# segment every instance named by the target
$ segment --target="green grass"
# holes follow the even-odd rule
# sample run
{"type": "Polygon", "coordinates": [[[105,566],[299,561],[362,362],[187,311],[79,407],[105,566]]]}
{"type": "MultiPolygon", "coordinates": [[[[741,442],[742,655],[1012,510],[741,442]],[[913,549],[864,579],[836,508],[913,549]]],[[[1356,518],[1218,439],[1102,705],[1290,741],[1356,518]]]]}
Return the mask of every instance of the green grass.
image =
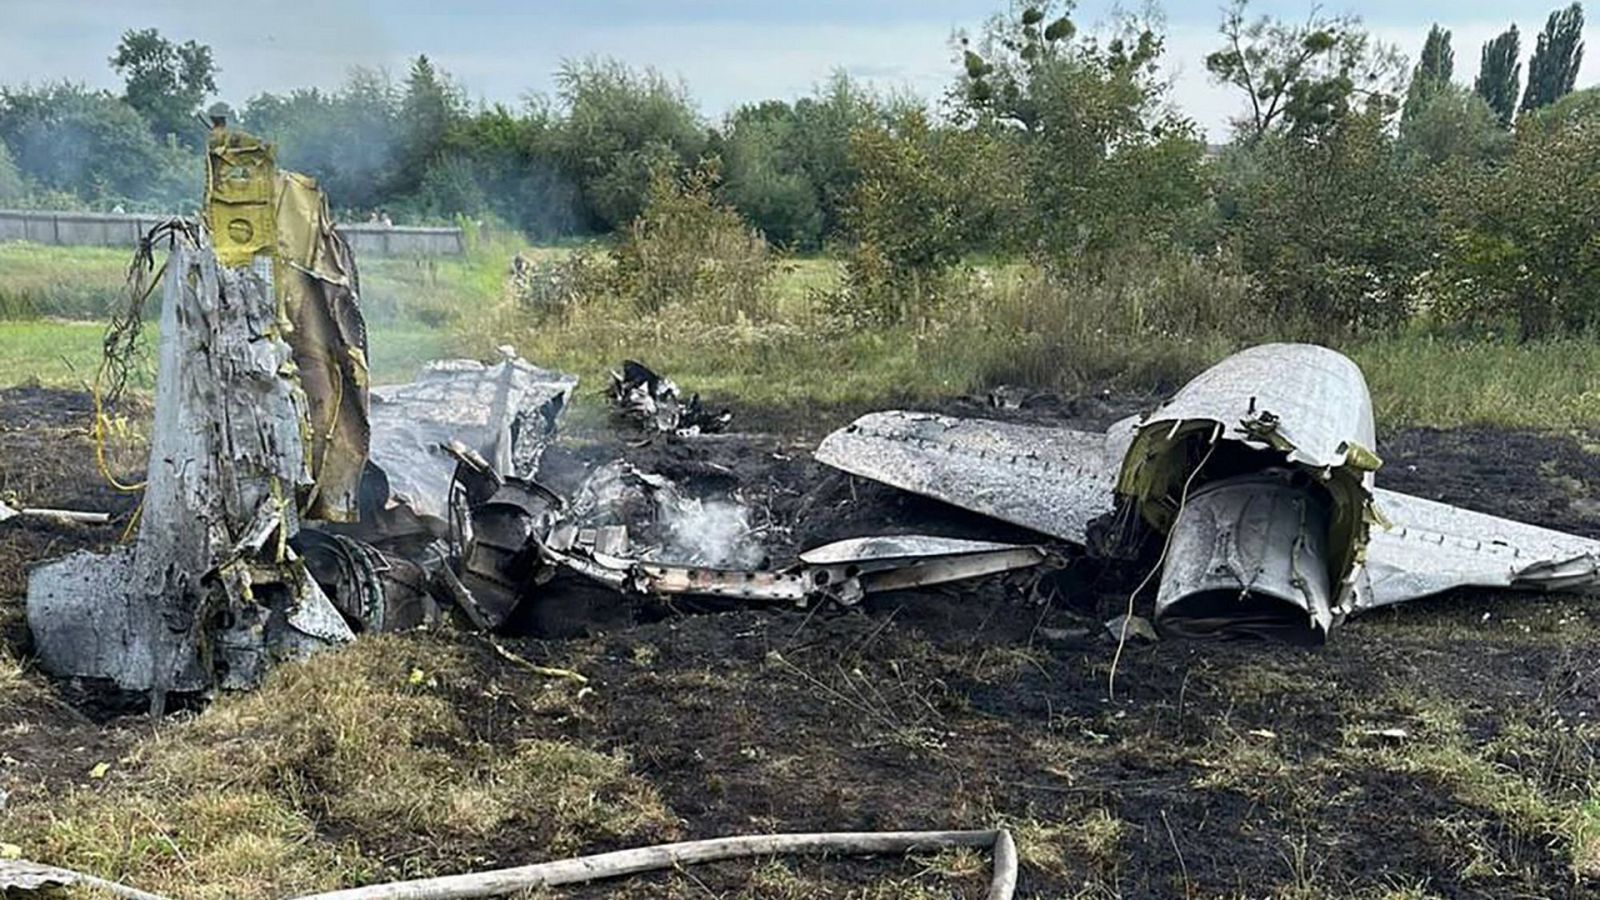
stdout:
{"type": "Polygon", "coordinates": [[[20,242],[0,242],[0,320],[30,319],[45,316],[92,319],[104,318],[120,299],[131,252],[120,248],[56,247],[20,242]]]}
{"type": "MultiPolygon", "coordinates": [[[[0,388],[23,384],[73,388],[83,387],[92,381],[100,356],[104,327],[101,323],[51,320],[43,321],[0,321],[0,388]]],[[[410,322],[373,324],[369,329],[373,381],[380,384],[410,380],[422,362],[450,354],[450,335],[443,329],[410,322]]],[[[152,368],[149,364],[135,377],[135,387],[146,388],[153,386],[152,368]]],[[[149,325],[149,354],[153,357],[156,328],[149,325]]]]}
{"type": "MultiPolygon", "coordinates": [[[[1072,392],[1103,386],[1171,386],[1241,345],[1228,337],[1188,339],[1147,332],[1100,337],[1097,327],[1105,304],[1159,303],[1157,295],[1122,286],[1111,292],[1056,290],[1055,294],[1030,294],[1019,266],[988,266],[991,286],[910,326],[827,328],[816,299],[839,279],[840,265],[830,257],[782,260],[773,286],[778,312],[775,322],[705,323],[694,310],[675,309],[644,319],[622,302],[582,310],[561,323],[531,324],[504,305],[504,280],[515,252],[546,262],[571,253],[569,248],[528,248],[503,240],[481,244],[456,259],[370,259],[360,262],[375,381],[405,381],[426,359],[461,353],[487,358],[508,342],[533,361],[580,374],[589,396],[623,358],[638,358],[715,401],[773,408],[851,408],[916,403],[1012,381],[1072,392]]],[[[1524,345],[1406,335],[1363,340],[1343,347],[1366,371],[1380,426],[1487,424],[1542,429],[1582,429],[1600,425],[1600,344],[1576,338],[1524,345]]],[[[0,243],[0,386],[30,382],[77,387],[92,375],[98,356],[104,310],[120,292],[127,254],[116,249],[47,247],[0,243]],[[43,320],[22,315],[41,307],[91,321],[43,320]]],[[[1228,287],[1202,282],[1192,290],[1213,295],[1228,287]]]]}
{"type": "Polygon", "coordinates": [[[1441,427],[1480,424],[1539,429],[1579,429],[1600,426],[1600,344],[1582,338],[1523,344],[1447,340],[1418,336],[1405,336],[1368,341],[1347,350],[1366,373],[1379,425],[1414,424],[1441,427]]]}

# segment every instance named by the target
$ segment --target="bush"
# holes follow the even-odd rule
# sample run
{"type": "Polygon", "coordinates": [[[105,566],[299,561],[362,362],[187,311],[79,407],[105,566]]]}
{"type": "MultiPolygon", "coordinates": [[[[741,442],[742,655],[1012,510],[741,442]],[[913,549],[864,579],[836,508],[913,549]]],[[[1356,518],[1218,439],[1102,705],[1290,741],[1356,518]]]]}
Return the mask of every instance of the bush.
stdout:
{"type": "Polygon", "coordinates": [[[769,318],[775,310],[771,282],[778,261],[765,241],[747,225],[734,209],[715,198],[717,174],[713,167],[703,166],[680,177],[664,166],[657,169],[652,177],[644,211],[626,227],[614,252],[614,292],[631,299],[640,313],[656,313],[672,305],[699,309],[708,321],[719,324],[769,318]]]}
{"type": "Polygon", "coordinates": [[[1347,117],[1315,141],[1288,135],[1266,135],[1253,144],[1235,145],[1219,162],[1218,194],[1228,244],[1254,282],[1257,309],[1295,334],[1326,341],[1393,327],[1408,318],[1414,279],[1430,260],[1430,241],[1415,182],[1405,176],[1382,117],[1369,113],[1347,117]]]}

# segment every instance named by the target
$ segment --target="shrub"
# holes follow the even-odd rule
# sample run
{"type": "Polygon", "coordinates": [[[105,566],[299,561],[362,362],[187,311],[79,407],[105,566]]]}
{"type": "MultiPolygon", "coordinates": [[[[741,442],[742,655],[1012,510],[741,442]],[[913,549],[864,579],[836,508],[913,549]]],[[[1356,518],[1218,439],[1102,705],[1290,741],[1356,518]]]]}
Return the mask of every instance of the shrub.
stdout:
{"type": "Polygon", "coordinates": [[[1446,242],[1440,268],[1432,280],[1439,295],[1438,312],[1443,320],[1485,329],[1513,325],[1524,340],[1600,327],[1600,242],[1594,237],[1600,225],[1600,120],[1594,96],[1575,94],[1556,106],[1520,118],[1509,158],[1499,168],[1463,170],[1445,199],[1446,242]]]}
{"type": "Polygon", "coordinates": [[[769,246],[733,209],[715,197],[717,171],[707,164],[678,177],[668,167],[658,167],[652,176],[644,211],[626,227],[614,252],[614,292],[632,299],[640,313],[655,313],[675,304],[701,309],[707,320],[718,324],[769,318],[775,310],[771,281],[777,261],[769,246]]]}

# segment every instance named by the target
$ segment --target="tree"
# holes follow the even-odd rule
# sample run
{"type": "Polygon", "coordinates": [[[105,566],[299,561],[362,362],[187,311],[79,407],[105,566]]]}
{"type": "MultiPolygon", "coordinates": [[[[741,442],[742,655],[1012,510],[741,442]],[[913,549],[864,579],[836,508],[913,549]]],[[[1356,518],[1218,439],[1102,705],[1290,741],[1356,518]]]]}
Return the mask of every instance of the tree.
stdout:
{"type": "Polygon", "coordinates": [[[1474,84],[1474,92],[1485,100],[1494,112],[1501,127],[1508,129],[1514,117],[1521,79],[1520,40],[1517,26],[1513,24],[1507,30],[1483,46],[1479,73],[1474,84]]]}
{"type": "MultiPolygon", "coordinates": [[[[970,123],[975,131],[991,133],[989,151],[1004,178],[987,177],[985,208],[1001,210],[999,235],[1014,235],[1012,242],[1064,265],[1131,241],[1170,240],[1175,226],[1200,204],[1204,190],[1198,173],[1203,149],[1192,124],[1165,104],[1165,83],[1157,73],[1164,40],[1148,22],[1124,18],[1111,33],[1101,36],[1080,34],[1071,19],[1051,3],[1019,5],[991,19],[978,39],[959,38],[958,120],[970,123]]],[[[985,244],[1001,244],[990,234],[985,244]]]]}
{"type": "Polygon", "coordinates": [[[824,224],[818,190],[798,158],[797,124],[793,108],[783,101],[771,101],[742,107],[729,118],[721,148],[724,171],[723,196],[771,242],[781,245],[814,250],[821,242],[824,224]]]}
{"type": "Polygon", "coordinates": [[[1414,105],[1408,104],[1408,112],[1400,124],[1398,148],[1409,161],[1435,166],[1454,160],[1481,163],[1499,159],[1508,148],[1509,134],[1499,126],[1496,114],[1483,99],[1475,93],[1455,84],[1445,84],[1414,105]]]}
{"type": "Polygon", "coordinates": [[[1242,90],[1249,102],[1249,115],[1234,122],[1251,142],[1282,126],[1294,134],[1313,135],[1351,113],[1371,109],[1382,113],[1393,107],[1399,58],[1393,49],[1376,43],[1353,16],[1324,17],[1315,9],[1303,24],[1293,25],[1265,16],[1247,20],[1248,0],[1233,0],[1219,29],[1225,45],[1205,58],[1207,70],[1219,81],[1242,90]]]}
{"type": "Polygon", "coordinates": [[[447,135],[440,159],[430,170],[419,197],[425,212],[440,215],[489,211],[538,240],[576,233],[583,227],[577,186],[561,164],[561,122],[547,104],[535,97],[518,113],[496,104],[458,122],[447,135]]]}
{"type": "Polygon", "coordinates": [[[196,117],[204,100],[217,91],[214,77],[217,71],[210,47],[191,40],[177,46],[161,35],[157,29],[126,31],[109,63],[125,80],[124,101],[143,116],[156,136],[176,135],[186,146],[197,147],[203,142],[204,129],[196,117]]]}
{"type": "Polygon", "coordinates": [[[0,139],[13,151],[19,172],[40,189],[66,192],[90,203],[141,201],[164,211],[180,211],[195,200],[199,158],[191,153],[155,141],[143,116],[112,94],[65,82],[34,88],[0,88],[0,139]]]}
{"type": "Polygon", "coordinates": [[[728,120],[719,149],[723,158],[724,196],[773,242],[803,249],[815,249],[840,230],[847,200],[859,177],[850,157],[851,134],[861,129],[886,124],[894,118],[893,101],[858,87],[843,71],[836,71],[810,95],[792,103],[769,101],[740,108],[728,120]]]}
{"type": "Polygon", "coordinates": [[[448,75],[436,69],[426,55],[419,55],[413,62],[407,78],[400,108],[400,145],[398,149],[397,188],[403,192],[412,191],[426,179],[429,167],[435,163],[448,131],[464,114],[465,103],[458,88],[451,83],[448,75]]]}
{"type": "Polygon", "coordinates": [[[1527,86],[1520,107],[1522,111],[1535,110],[1552,104],[1572,91],[1583,56],[1582,32],[1584,20],[1581,4],[1574,2],[1568,8],[1551,13],[1544,29],[1537,38],[1535,51],[1529,61],[1527,86]]]}
{"type": "Polygon", "coordinates": [[[1582,91],[1519,118],[1510,155],[1503,164],[1474,172],[1451,192],[1442,218],[1451,234],[1440,267],[1442,315],[1490,329],[1510,324],[1525,338],[1581,333],[1600,327],[1600,242],[1595,241],[1595,223],[1600,220],[1600,182],[1593,173],[1600,171],[1600,92],[1582,91]]]}
{"type": "Polygon", "coordinates": [[[22,201],[27,194],[26,185],[4,141],[0,141],[0,204],[15,205],[22,201]]]}
{"type": "Polygon", "coordinates": [[[1403,109],[1403,119],[1410,119],[1437,94],[1450,84],[1453,74],[1454,55],[1451,46],[1451,33],[1434,24],[1425,41],[1418,65],[1413,70],[1403,109]]]}
{"type": "Polygon", "coordinates": [[[1427,245],[1417,230],[1426,226],[1394,149],[1381,111],[1374,109],[1347,117],[1316,141],[1301,140],[1286,132],[1267,134],[1258,141],[1232,144],[1219,160],[1219,205],[1228,211],[1226,233],[1271,321],[1318,340],[1336,339],[1359,331],[1390,326],[1406,317],[1412,277],[1427,263],[1427,245]]]}
{"type": "Polygon", "coordinates": [[[399,91],[386,74],[374,70],[355,68],[337,91],[324,91],[314,88],[298,89],[287,95],[262,94],[251,99],[239,113],[241,126],[276,143],[280,165],[317,177],[333,204],[340,208],[366,210],[393,203],[400,190],[399,156],[402,145],[399,91]]]}
{"type": "Polygon", "coordinates": [[[614,60],[591,59],[578,62],[568,61],[557,74],[558,96],[567,109],[560,140],[562,165],[576,179],[582,198],[586,226],[610,232],[632,221],[643,209],[652,174],[659,166],[693,167],[706,147],[708,138],[682,84],[671,82],[654,70],[635,71],[614,60]]]}

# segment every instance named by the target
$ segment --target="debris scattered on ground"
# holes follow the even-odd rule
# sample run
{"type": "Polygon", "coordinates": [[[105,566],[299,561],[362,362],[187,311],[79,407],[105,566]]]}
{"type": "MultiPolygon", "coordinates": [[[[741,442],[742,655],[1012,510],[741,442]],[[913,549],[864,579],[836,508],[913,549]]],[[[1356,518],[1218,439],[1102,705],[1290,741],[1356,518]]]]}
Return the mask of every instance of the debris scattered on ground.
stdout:
{"type": "Polygon", "coordinates": [[[621,370],[612,372],[609,393],[614,408],[619,416],[649,431],[682,435],[712,434],[724,432],[732,420],[732,413],[726,409],[714,412],[704,407],[697,392],[684,400],[675,383],[633,360],[625,360],[621,370]]]}
{"type": "Polygon", "coordinates": [[[1109,620],[1105,623],[1105,630],[1115,639],[1120,641],[1125,638],[1147,642],[1155,642],[1159,640],[1159,636],[1149,620],[1141,616],[1124,614],[1109,620]]]}

